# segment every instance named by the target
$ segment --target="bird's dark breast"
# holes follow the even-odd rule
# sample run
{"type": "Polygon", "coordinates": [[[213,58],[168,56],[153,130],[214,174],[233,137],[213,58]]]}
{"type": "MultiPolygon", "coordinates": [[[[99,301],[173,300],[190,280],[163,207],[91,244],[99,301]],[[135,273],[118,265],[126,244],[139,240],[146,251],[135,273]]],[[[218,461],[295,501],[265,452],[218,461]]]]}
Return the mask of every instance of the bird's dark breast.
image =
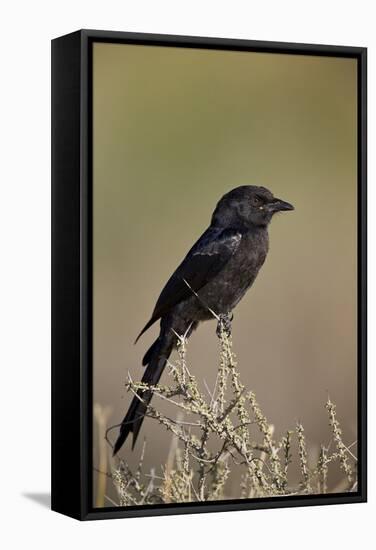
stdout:
{"type": "Polygon", "coordinates": [[[209,308],[217,314],[223,314],[232,311],[253,283],[256,278],[259,271],[265,260],[268,250],[268,235],[267,230],[261,229],[257,232],[243,234],[239,247],[223,269],[206,285],[198,292],[200,298],[202,307],[198,307],[197,298],[193,297],[189,299],[190,305],[186,300],[184,308],[186,313],[191,316],[191,320],[204,320],[212,318],[209,308]]]}

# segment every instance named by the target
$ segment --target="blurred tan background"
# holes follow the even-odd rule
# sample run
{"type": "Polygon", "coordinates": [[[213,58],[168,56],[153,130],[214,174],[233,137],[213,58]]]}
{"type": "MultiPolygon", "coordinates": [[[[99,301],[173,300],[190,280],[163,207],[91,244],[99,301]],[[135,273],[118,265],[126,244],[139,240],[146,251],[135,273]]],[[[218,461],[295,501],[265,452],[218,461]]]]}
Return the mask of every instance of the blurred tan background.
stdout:
{"type": "MultiPolygon", "coordinates": [[[[277,216],[270,226],[270,253],[254,285],[236,309],[232,336],[244,384],[254,391],[270,422],[275,424],[277,437],[301,419],[310,447],[329,442],[330,432],[324,406],[328,393],[336,405],[346,444],[356,441],[356,184],[357,180],[356,109],[356,61],[351,59],[121,45],[97,43],[94,48],[94,402],[111,410],[107,425],[120,423],[132,398],[124,389],[128,369],[135,380],[142,377],[141,358],[159,331],[156,325],[134,346],[134,339],[148,319],[165,281],[209,223],[216,202],[228,189],[245,184],[263,185],[282,198],[294,204],[296,211],[277,216]]],[[[218,362],[218,348],[214,322],[207,322],[192,336],[188,350],[191,369],[201,379],[213,386],[218,362]]],[[[120,453],[133,467],[138,461],[144,435],[148,439],[145,469],[165,463],[171,438],[153,421],[147,419],[135,450],[132,454],[129,441],[120,453]]],[[[98,468],[97,435],[95,431],[94,466],[98,468]]],[[[107,493],[115,499],[111,483],[107,493]]]]}

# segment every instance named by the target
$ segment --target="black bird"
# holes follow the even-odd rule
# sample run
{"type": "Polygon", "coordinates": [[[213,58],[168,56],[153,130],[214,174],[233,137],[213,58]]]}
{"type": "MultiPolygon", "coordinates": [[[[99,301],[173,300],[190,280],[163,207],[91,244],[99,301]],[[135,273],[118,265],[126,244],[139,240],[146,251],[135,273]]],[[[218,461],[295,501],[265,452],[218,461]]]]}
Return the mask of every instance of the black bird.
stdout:
{"type": "MultiPolygon", "coordinates": [[[[268,233],[268,226],[275,212],[295,209],[292,205],[274,197],[272,193],[264,187],[252,186],[240,186],[228,192],[220,199],[213,213],[210,225],[190,250],[162,290],[150,319],[135,341],[154,323],[160,319],[160,332],[157,339],[145,354],[142,364],[147,367],[141,382],[152,384],[157,384],[177,340],[176,334],[189,336],[201,321],[213,318],[213,311],[224,322],[227,330],[231,330],[232,311],[253,283],[267,255],[269,242],[268,233]]],[[[114,447],[113,454],[117,453],[125,441],[129,433],[133,433],[132,450],[136,442],[152,392],[147,390],[138,392],[140,399],[135,396],[120,427],[120,432],[114,447]]]]}

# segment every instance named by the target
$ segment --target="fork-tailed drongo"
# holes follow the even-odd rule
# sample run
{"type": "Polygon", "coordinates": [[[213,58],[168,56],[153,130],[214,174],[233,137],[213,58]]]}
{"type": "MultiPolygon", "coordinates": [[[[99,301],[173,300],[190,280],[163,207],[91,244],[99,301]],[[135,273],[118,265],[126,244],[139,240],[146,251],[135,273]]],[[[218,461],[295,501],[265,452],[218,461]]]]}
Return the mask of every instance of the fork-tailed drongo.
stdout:
{"type": "MultiPolygon", "coordinates": [[[[193,246],[170,278],[160,294],[151,317],[136,340],[154,323],[160,319],[160,331],[159,336],[146,353],[142,363],[147,367],[141,382],[154,385],[158,383],[167,361],[177,341],[176,334],[189,336],[200,322],[213,318],[213,313],[228,320],[232,317],[232,311],[253,283],[266,257],[268,250],[268,226],[274,214],[279,211],[294,210],[292,205],[274,197],[272,193],[264,187],[252,186],[240,186],[226,193],[219,201],[214,211],[209,227],[193,246]]],[[[152,392],[147,390],[137,392],[139,397],[135,396],[120,427],[120,432],[113,451],[115,456],[131,431],[133,435],[132,449],[136,442],[152,392]]]]}

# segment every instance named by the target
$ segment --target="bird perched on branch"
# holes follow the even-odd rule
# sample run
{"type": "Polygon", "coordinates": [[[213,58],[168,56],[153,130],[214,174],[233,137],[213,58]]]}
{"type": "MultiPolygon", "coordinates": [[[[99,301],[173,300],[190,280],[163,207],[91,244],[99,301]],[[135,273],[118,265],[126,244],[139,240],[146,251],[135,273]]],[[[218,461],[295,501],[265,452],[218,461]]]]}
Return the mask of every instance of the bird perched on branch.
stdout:
{"type": "MultiPolygon", "coordinates": [[[[142,364],[147,367],[142,379],[143,383],[154,385],[158,383],[169,357],[177,342],[176,334],[188,337],[200,322],[216,317],[218,321],[217,333],[221,323],[227,332],[231,332],[232,311],[253,283],[268,253],[268,226],[276,212],[294,210],[293,205],[274,197],[272,193],[264,187],[252,186],[240,186],[226,193],[219,201],[214,211],[209,227],[193,246],[170,278],[160,294],[150,319],[137,338],[136,342],[144,332],[160,319],[160,332],[157,339],[148,350],[143,359],[142,364]]],[[[140,390],[133,399],[127,413],[120,426],[120,432],[113,450],[114,455],[119,451],[131,431],[133,435],[132,449],[135,444],[149,403],[152,397],[152,390],[140,390]]]]}

